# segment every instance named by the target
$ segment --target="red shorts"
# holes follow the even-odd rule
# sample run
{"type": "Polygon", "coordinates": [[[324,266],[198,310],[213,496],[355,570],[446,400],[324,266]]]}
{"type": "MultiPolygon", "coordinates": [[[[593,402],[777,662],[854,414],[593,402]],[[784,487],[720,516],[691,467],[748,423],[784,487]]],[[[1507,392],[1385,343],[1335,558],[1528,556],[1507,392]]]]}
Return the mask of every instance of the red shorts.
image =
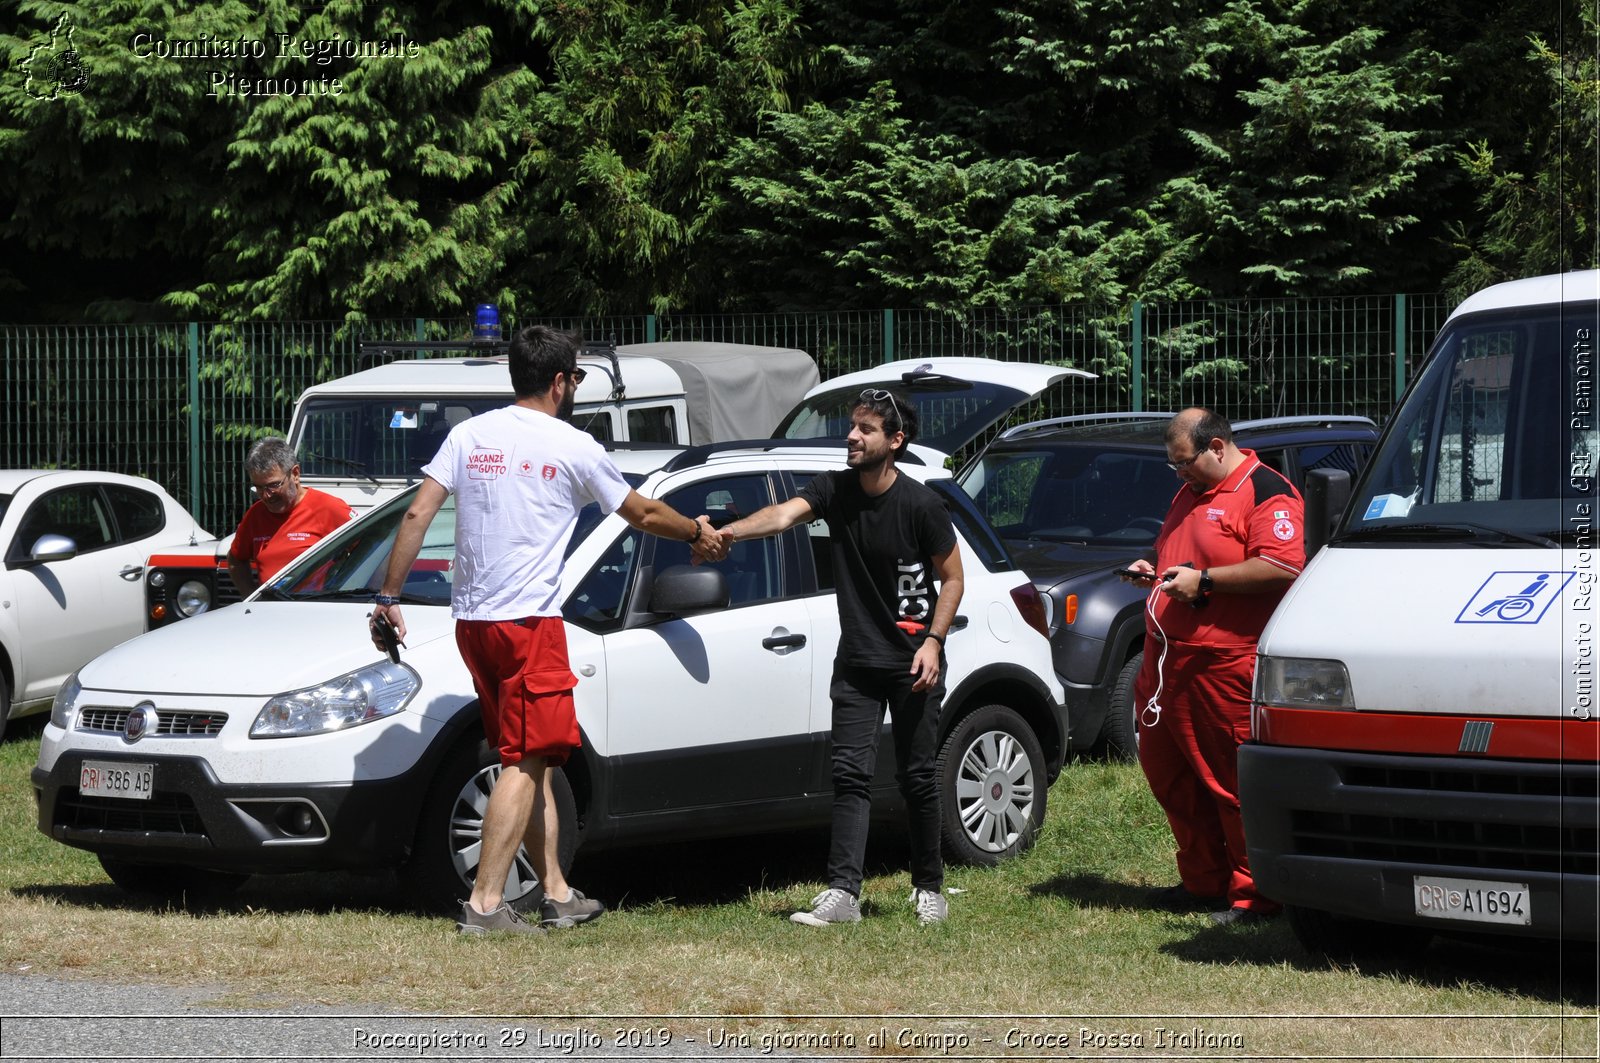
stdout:
{"type": "Polygon", "coordinates": [[[543,757],[553,764],[563,764],[580,741],[572,690],[577,683],[569,664],[563,621],[561,617],[533,617],[511,621],[456,621],[456,640],[479,697],[486,741],[498,750],[502,765],[516,764],[526,758],[543,757]]]}

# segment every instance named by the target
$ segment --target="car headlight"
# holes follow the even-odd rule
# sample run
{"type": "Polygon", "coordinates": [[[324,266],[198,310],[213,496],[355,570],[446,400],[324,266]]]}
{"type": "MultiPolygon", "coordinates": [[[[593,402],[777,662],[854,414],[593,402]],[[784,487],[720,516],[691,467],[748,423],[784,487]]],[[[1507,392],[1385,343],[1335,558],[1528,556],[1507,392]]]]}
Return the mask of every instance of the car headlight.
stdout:
{"type": "Polygon", "coordinates": [[[50,724],[64,730],[68,728],[83,688],[78,679],[78,675],[75,671],[63,684],[56,693],[51,709],[50,724]]]}
{"type": "Polygon", "coordinates": [[[1279,657],[1262,655],[1258,657],[1255,679],[1254,701],[1260,705],[1353,711],[1356,707],[1347,667],[1342,662],[1335,660],[1279,657]]]}
{"type": "Polygon", "coordinates": [[[420,687],[420,678],[409,666],[384,660],[314,687],[277,695],[267,702],[251,726],[251,738],[280,738],[328,733],[393,715],[401,711],[420,687]]]}
{"type": "Polygon", "coordinates": [[[212,589],[204,580],[190,579],[179,585],[175,599],[176,610],[184,617],[191,617],[209,609],[212,603],[212,589]]]}

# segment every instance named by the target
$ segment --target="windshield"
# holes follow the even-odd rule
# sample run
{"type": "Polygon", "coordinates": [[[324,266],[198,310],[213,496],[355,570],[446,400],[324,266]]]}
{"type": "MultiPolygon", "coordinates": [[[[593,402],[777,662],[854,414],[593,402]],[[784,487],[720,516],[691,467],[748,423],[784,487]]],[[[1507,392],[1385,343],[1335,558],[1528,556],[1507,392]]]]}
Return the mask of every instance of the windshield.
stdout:
{"type": "Polygon", "coordinates": [[[393,478],[415,478],[436,452],[451,428],[467,418],[506,406],[512,401],[508,394],[427,398],[414,395],[381,397],[311,398],[305,403],[294,443],[303,477],[347,478],[354,477],[393,478]]]}
{"type": "Polygon", "coordinates": [[[1594,407],[1596,303],[1485,313],[1455,321],[1440,337],[1421,376],[1394,417],[1347,512],[1339,539],[1517,540],[1551,545],[1592,529],[1596,471],[1593,462],[1600,444],[1594,407]]]}
{"type": "MultiPolygon", "coordinates": [[[[321,542],[284,569],[263,592],[264,596],[281,600],[366,600],[379,591],[396,534],[416,491],[413,487],[321,542]]],[[[454,569],[456,518],[455,496],[448,496],[426,531],[423,544],[400,593],[403,603],[449,606],[454,569]]],[[[569,555],[605,516],[593,501],[580,510],[565,552],[569,555]]],[[[645,477],[625,472],[622,478],[636,489],[645,477]]]]}
{"type": "Polygon", "coordinates": [[[1151,448],[1119,449],[1098,445],[991,449],[961,473],[960,485],[1003,538],[1127,545],[1152,543],[1180,483],[1165,462],[1165,452],[1151,448]]]}
{"type": "MultiPolygon", "coordinates": [[[[898,400],[908,399],[916,406],[920,432],[914,442],[952,455],[1029,397],[1019,389],[946,377],[925,377],[912,384],[895,383],[889,386],[898,400]]],[[[844,439],[850,431],[851,414],[863,390],[859,385],[824,391],[806,399],[784,419],[775,432],[778,438],[805,439],[844,439]]]]}

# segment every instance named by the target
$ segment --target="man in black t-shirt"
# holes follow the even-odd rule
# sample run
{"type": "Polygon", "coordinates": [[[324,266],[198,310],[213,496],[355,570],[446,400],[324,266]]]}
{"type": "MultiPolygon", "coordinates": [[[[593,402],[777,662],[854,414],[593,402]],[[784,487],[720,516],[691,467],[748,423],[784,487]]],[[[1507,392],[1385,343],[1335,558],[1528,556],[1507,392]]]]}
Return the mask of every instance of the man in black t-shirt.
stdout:
{"type": "Polygon", "coordinates": [[[772,535],[819,516],[829,522],[841,631],[831,687],[833,812],[827,888],[813,900],[813,909],[792,915],[794,922],[815,926],[857,921],[877,745],[885,703],[891,715],[899,787],[907,803],[912,861],[912,905],[921,924],[946,919],[936,763],[945,640],[962,596],[963,572],[954,529],[944,502],[926,485],[898,473],[894,460],[917,435],[916,410],[886,390],[864,390],[852,413],[846,470],[819,474],[788,500],[721,528],[724,544],[772,535]]]}

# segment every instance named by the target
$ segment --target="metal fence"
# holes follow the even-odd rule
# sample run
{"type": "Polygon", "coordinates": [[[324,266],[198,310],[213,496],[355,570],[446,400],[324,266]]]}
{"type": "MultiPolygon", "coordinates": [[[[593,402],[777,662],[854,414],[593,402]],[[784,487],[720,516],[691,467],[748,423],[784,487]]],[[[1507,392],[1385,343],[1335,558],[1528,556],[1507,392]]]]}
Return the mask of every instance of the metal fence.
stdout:
{"type": "MultiPolygon", "coordinates": [[[[646,315],[538,320],[623,344],[654,340],[727,341],[804,349],[815,357],[824,379],[897,358],[961,355],[1073,366],[1099,375],[1056,390],[1024,414],[1028,417],[1210,405],[1234,419],[1292,413],[1387,415],[1450,308],[1439,295],[1284,300],[1214,300],[1135,305],[1118,315],[1070,305],[954,313],[903,310],[729,315],[646,315]]],[[[295,399],[306,386],[357,371],[360,339],[454,339],[470,335],[470,321],[407,319],[367,323],[358,330],[332,322],[86,326],[0,326],[0,466],[103,469],[146,476],[164,485],[214,533],[230,532],[250,501],[242,466],[247,439],[288,429],[295,399]]]]}

